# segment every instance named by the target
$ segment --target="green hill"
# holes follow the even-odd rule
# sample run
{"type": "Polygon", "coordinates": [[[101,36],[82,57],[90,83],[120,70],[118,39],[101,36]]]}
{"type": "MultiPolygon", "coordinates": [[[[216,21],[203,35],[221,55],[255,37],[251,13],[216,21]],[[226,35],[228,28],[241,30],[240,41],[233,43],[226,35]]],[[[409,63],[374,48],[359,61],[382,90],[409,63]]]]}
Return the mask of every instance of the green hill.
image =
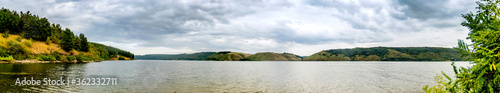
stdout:
{"type": "Polygon", "coordinates": [[[272,52],[259,53],[252,55],[244,53],[226,51],[222,51],[220,52],[202,52],[190,54],[155,54],[139,55],[135,55],[136,60],[137,59],[154,60],[203,60],[222,61],[299,61],[302,59],[298,56],[290,53],[270,53],[272,52]]]}
{"type": "Polygon", "coordinates": [[[139,55],[135,55],[136,60],[137,59],[154,60],[207,60],[209,56],[216,54],[216,52],[198,52],[200,53],[186,54],[155,54],[139,55]]]}
{"type": "Polygon", "coordinates": [[[39,61],[62,62],[75,62],[94,61],[128,59],[134,59],[134,55],[132,53],[113,47],[87,41],[87,37],[82,33],[76,35],[68,28],[63,28],[58,24],[50,23],[47,18],[43,17],[43,18],[32,14],[28,11],[24,13],[22,12],[10,11],[9,9],[1,8],[0,11],[0,33],[2,33],[2,37],[0,37],[0,61],[17,61],[22,60],[39,61]]]}
{"type": "Polygon", "coordinates": [[[250,56],[250,54],[248,54],[236,52],[222,51],[224,52],[219,52],[208,57],[208,60],[221,61],[241,61],[241,60],[246,58],[250,56]]]}
{"type": "Polygon", "coordinates": [[[268,52],[264,52],[262,53],[258,53],[250,56],[242,60],[253,61],[301,61],[302,59],[298,56],[293,54],[287,53],[276,53],[268,52]]]}
{"type": "Polygon", "coordinates": [[[431,47],[373,47],[371,48],[365,48],[343,49],[336,49],[324,50],[320,52],[314,54],[305,58],[304,57],[304,61],[460,61],[465,59],[461,58],[460,55],[456,49],[449,48],[431,47]]]}

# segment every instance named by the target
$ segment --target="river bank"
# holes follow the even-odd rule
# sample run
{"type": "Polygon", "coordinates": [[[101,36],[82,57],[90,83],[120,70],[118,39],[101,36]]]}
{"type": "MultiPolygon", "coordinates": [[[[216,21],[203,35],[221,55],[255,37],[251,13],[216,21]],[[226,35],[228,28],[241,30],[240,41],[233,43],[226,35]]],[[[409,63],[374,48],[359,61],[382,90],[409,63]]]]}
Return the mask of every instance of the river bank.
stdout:
{"type": "Polygon", "coordinates": [[[48,61],[32,60],[15,60],[13,61],[0,61],[0,63],[82,63],[97,62],[102,62],[102,60],[92,61],[76,61],[78,60],[72,61],[48,61]]]}

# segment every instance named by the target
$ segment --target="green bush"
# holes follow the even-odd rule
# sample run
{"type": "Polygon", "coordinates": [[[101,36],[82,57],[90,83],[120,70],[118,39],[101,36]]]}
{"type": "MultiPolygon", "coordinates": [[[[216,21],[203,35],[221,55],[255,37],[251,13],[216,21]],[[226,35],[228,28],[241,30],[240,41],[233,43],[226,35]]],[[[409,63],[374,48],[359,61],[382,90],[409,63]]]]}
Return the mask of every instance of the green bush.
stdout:
{"type": "Polygon", "coordinates": [[[75,57],[73,56],[66,56],[67,61],[74,61],[75,59],[75,57]]]}
{"type": "Polygon", "coordinates": [[[121,57],[119,57],[118,60],[125,60],[125,58],[121,57]]]}
{"type": "Polygon", "coordinates": [[[26,53],[27,53],[27,51],[26,47],[22,46],[22,45],[21,43],[10,40],[9,42],[8,40],[7,47],[8,45],[7,50],[8,51],[10,55],[22,55],[26,53]]]}
{"type": "Polygon", "coordinates": [[[7,51],[5,46],[0,46],[0,56],[9,56],[11,55],[7,53],[9,52],[7,51]]]}
{"type": "Polygon", "coordinates": [[[32,55],[28,55],[27,58],[31,59],[35,59],[36,57],[32,55]]]}
{"type": "Polygon", "coordinates": [[[8,38],[9,36],[8,31],[4,33],[3,34],[2,36],[5,38],[8,38]]]}
{"type": "Polygon", "coordinates": [[[61,54],[55,54],[54,56],[55,60],[59,60],[62,61],[62,59],[60,55],[61,54]]]}
{"type": "Polygon", "coordinates": [[[19,43],[20,41],[21,43],[22,39],[21,37],[17,37],[16,39],[19,43]]]}
{"type": "Polygon", "coordinates": [[[56,58],[50,55],[41,55],[37,57],[37,60],[44,61],[55,61],[56,59],[56,58]]]}
{"type": "Polygon", "coordinates": [[[80,62],[86,61],[85,60],[84,56],[80,55],[77,55],[76,58],[77,61],[80,62]]]}
{"type": "Polygon", "coordinates": [[[0,61],[13,61],[14,60],[12,56],[7,56],[9,57],[0,57],[0,61]]]}
{"type": "Polygon", "coordinates": [[[25,40],[25,42],[24,42],[27,47],[32,47],[32,40],[31,39],[29,40],[25,40]]]}

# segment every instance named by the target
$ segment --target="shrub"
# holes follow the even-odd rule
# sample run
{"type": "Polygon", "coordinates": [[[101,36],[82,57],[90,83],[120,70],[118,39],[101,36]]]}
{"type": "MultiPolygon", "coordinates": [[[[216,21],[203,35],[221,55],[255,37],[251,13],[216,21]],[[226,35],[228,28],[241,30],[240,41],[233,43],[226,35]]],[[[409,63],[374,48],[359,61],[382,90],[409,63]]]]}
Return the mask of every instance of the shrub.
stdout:
{"type": "Polygon", "coordinates": [[[22,45],[21,43],[10,40],[10,42],[9,40],[7,44],[8,48],[7,46],[7,51],[9,51],[9,54],[14,55],[21,55],[27,53],[27,51],[26,47],[22,46],[22,45]]]}
{"type": "Polygon", "coordinates": [[[22,39],[21,37],[17,37],[16,39],[19,43],[20,41],[21,43],[22,39]]]}
{"type": "Polygon", "coordinates": [[[46,41],[45,42],[46,44],[50,44],[51,40],[50,37],[47,37],[46,41]]]}
{"type": "Polygon", "coordinates": [[[0,56],[11,56],[7,53],[9,52],[7,51],[5,46],[0,46],[0,56]]]}
{"type": "Polygon", "coordinates": [[[66,56],[60,56],[60,61],[64,61],[62,62],[68,61],[66,56]]]}
{"type": "Polygon", "coordinates": [[[73,56],[66,56],[67,61],[74,61],[75,59],[75,57],[73,56]]]}
{"type": "Polygon", "coordinates": [[[56,58],[52,56],[49,56],[49,61],[56,61],[56,58]]]}
{"type": "Polygon", "coordinates": [[[125,60],[125,58],[121,57],[119,57],[118,60],[125,60]]]}
{"type": "Polygon", "coordinates": [[[0,61],[13,61],[14,60],[12,56],[7,56],[9,57],[0,57],[0,61]]]}
{"type": "Polygon", "coordinates": [[[9,36],[8,31],[4,33],[3,34],[2,36],[5,38],[8,38],[9,36]]]}
{"type": "Polygon", "coordinates": [[[32,40],[31,39],[29,40],[25,40],[25,42],[24,42],[27,47],[32,47],[32,40]]]}
{"type": "Polygon", "coordinates": [[[37,58],[32,55],[30,55],[26,56],[30,59],[34,59],[37,58]]]}
{"type": "Polygon", "coordinates": [[[60,59],[62,59],[60,55],[61,54],[55,54],[54,56],[55,60],[58,60],[63,61],[60,59]]]}
{"type": "Polygon", "coordinates": [[[85,58],[84,57],[84,56],[80,54],[81,55],[77,55],[76,58],[76,60],[79,62],[83,62],[85,58]]]}
{"type": "Polygon", "coordinates": [[[56,59],[56,58],[50,55],[41,55],[37,57],[37,60],[44,61],[55,61],[56,59]]]}

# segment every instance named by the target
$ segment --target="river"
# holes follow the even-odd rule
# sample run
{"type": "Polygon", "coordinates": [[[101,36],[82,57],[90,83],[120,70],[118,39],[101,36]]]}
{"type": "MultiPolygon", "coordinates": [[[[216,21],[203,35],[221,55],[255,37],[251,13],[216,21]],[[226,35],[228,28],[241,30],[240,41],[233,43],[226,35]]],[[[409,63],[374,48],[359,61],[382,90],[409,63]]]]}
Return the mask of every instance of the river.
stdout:
{"type": "MultiPolygon", "coordinates": [[[[33,63],[31,64],[0,64],[0,91],[9,92],[181,92],[269,92],[273,93],[278,92],[338,92],[347,93],[374,92],[420,92],[423,85],[435,85],[434,76],[440,75],[442,71],[452,76],[454,75],[452,69],[451,62],[391,62],[377,61],[373,62],[353,61],[292,61],[288,62],[284,61],[189,61],[167,60],[135,60],[133,61],[107,61],[91,63],[63,64],[64,63],[54,64],[33,63]],[[93,84],[82,85],[70,84],[71,79],[87,79],[107,78],[116,79],[116,84],[111,83],[98,85],[93,84]],[[24,79],[25,76],[29,80],[40,80],[43,84],[43,79],[61,80],[66,80],[64,85],[22,85],[16,81],[24,79]]],[[[456,62],[455,64],[459,66],[472,66],[467,62],[456,62]]]]}

